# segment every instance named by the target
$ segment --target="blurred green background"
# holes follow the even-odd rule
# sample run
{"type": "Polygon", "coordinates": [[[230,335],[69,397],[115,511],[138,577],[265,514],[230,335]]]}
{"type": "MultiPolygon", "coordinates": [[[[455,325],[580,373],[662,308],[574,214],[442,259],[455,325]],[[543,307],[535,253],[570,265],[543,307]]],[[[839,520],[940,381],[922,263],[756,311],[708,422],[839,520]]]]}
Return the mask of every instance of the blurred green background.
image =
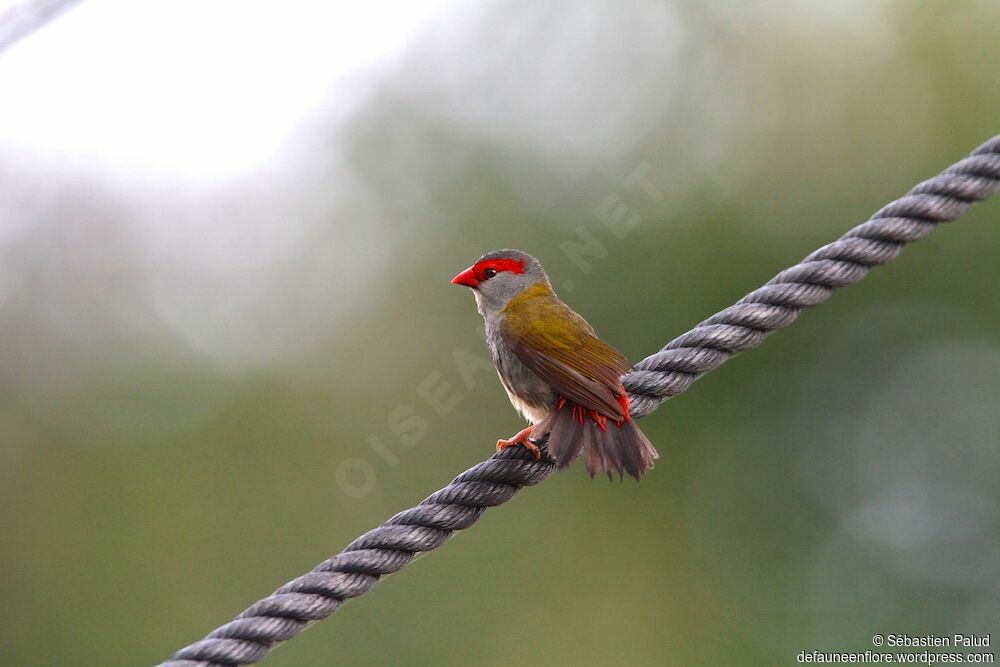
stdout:
{"type": "MultiPolygon", "coordinates": [[[[149,24],[129,25],[124,3],[85,3],[0,57],[0,665],[152,665],[492,453],[494,441],[522,426],[491,370],[479,370],[468,387],[455,367],[456,350],[486,357],[472,297],[447,281],[486,250],[518,246],[542,258],[561,296],[634,361],[651,352],[1000,132],[1000,5],[994,2],[435,3],[416,19],[380,2],[375,17],[345,6],[151,3],[149,24]],[[364,19],[355,41],[382,49],[328,81],[325,47],[351,32],[364,19]],[[168,40],[210,47],[196,56],[142,51],[168,13],[179,27],[168,40]],[[612,195],[641,221],[618,239],[594,213],[612,195]],[[262,148],[255,114],[283,103],[284,131],[262,148]],[[416,414],[426,422],[426,438],[406,444],[392,430],[392,414],[416,414]],[[564,250],[584,233],[596,238],[607,254],[582,267],[564,250]],[[447,386],[458,406],[442,417],[419,394],[421,382],[447,386]],[[26,80],[41,60],[76,83],[63,107],[60,79],[26,80]],[[662,201],[623,184],[643,164],[662,201]],[[243,70],[274,56],[283,67],[243,70]]],[[[875,633],[996,633],[1000,609],[1000,312],[1000,201],[982,205],[750,352],[730,362],[642,422],[662,459],[642,484],[590,480],[579,466],[533,488],[270,656],[267,665],[785,665],[802,649],[864,651],[875,633]]]]}

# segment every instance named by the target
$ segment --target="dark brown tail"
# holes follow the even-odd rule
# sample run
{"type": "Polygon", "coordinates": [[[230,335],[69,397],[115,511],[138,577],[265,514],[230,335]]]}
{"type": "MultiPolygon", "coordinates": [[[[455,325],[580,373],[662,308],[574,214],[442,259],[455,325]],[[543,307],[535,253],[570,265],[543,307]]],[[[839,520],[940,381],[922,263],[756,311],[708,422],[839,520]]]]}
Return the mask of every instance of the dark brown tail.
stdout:
{"type": "Polygon", "coordinates": [[[651,443],[629,417],[619,423],[595,415],[567,402],[561,409],[554,410],[548,418],[536,426],[536,433],[549,431],[548,452],[560,468],[567,468],[583,452],[586,468],[592,477],[605,471],[611,479],[616,472],[620,479],[625,471],[637,480],[645,472],[652,469],[658,454],[651,443]]]}

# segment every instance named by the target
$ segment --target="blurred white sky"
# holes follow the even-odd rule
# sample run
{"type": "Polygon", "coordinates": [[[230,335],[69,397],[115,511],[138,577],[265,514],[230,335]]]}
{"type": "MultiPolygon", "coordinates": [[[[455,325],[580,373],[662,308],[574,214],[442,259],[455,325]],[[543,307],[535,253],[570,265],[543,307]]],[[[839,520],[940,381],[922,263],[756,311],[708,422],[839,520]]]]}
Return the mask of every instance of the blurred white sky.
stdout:
{"type": "Polygon", "coordinates": [[[378,224],[357,209],[356,197],[363,188],[347,173],[330,174],[335,157],[319,161],[327,167],[315,178],[300,161],[311,152],[337,153],[328,142],[328,130],[353,113],[437,18],[456,19],[447,0],[414,3],[384,0],[362,3],[226,1],[222,2],[91,0],[79,4],[0,54],[0,172],[11,176],[0,188],[0,250],[21,259],[0,282],[0,305],[15,292],[21,276],[33,275],[31,302],[52,301],[43,311],[58,316],[50,325],[81,346],[88,337],[103,339],[108,328],[132,331],[133,340],[146,336],[147,311],[195,349],[232,368],[281,362],[318,343],[356,308],[356,299],[347,298],[379,265],[389,248],[378,224]],[[85,287],[107,273],[121,276],[115,284],[132,284],[143,293],[146,307],[117,307],[122,297],[100,287],[84,300],[85,287]],[[368,222],[352,231],[352,243],[317,243],[308,234],[361,220],[368,222]],[[353,194],[352,216],[338,211],[344,190],[353,194]],[[295,327],[305,318],[312,326],[295,327]]]}
{"type": "MultiPolygon", "coordinates": [[[[869,90],[912,110],[914,85],[887,88],[882,78],[865,78],[870,65],[892,55],[891,38],[879,39],[822,85],[804,85],[804,72],[827,71],[833,49],[858,49],[886,28],[874,3],[849,3],[864,15],[781,2],[757,12],[729,12],[717,2],[691,8],[670,2],[554,4],[520,2],[376,1],[365,3],[86,0],[0,54],[0,260],[11,268],[0,276],[0,306],[21,298],[33,311],[53,313],[57,329],[76,339],[132,327],[138,341],[148,320],[168,329],[199,352],[233,369],[287,363],[351,322],[392,287],[382,267],[419,237],[477,211],[457,210],[441,188],[490,157],[490,177],[468,183],[499,184],[519,199],[524,215],[571,228],[592,214],[593,201],[578,196],[594,172],[615,180],[642,161],[653,163],[673,207],[709,179],[723,197],[739,195],[742,177],[762,154],[807,184],[828,168],[808,150],[788,150],[801,138],[823,137],[853,98],[846,91],[869,90]],[[123,308],[98,278],[139,291],[133,308],[123,308]],[[553,204],[572,198],[578,211],[547,215],[553,204]],[[782,70],[790,52],[797,56],[792,73],[782,70]],[[700,20],[722,36],[697,27],[700,20]],[[82,291],[93,300],[80,307],[82,291]]],[[[910,147],[928,131],[899,122],[892,105],[877,105],[863,115],[870,127],[850,125],[859,138],[897,126],[910,147]]],[[[755,198],[748,206],[761,225],[788,224],[784,198],[755,198]]]]}
{"type": "Polygon", "coordinates": [[[237,175],[265,163],[307,117],[316,110],[348,112],[358,100],[372,71],[393,61],[450,0],[414,2],[375,0],[363,3],[343,3],[179,0],[137,3],[124,0],[85,1],[0,55],[0,151],[15,152],[19,160],[40,160],[145,177],[167,177],[212,181],[237,175]]]}

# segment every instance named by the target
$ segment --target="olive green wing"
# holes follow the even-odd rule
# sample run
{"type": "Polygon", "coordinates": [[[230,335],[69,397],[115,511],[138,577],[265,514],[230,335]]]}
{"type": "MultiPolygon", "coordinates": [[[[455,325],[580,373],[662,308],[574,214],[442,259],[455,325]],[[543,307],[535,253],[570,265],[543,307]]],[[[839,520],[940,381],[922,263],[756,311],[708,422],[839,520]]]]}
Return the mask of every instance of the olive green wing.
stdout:
{"type": "Polygon", "coordinates": [[[597,338],[589,324],[555,297],[534,303],[523,304],[504,318],[500,330],[515,356],[540,378],[569,400],[614,420],[624,419],[624,410],[618,399],[622,395],[621,376],[632,368],[627,359],[612,347],[597,338]]]}

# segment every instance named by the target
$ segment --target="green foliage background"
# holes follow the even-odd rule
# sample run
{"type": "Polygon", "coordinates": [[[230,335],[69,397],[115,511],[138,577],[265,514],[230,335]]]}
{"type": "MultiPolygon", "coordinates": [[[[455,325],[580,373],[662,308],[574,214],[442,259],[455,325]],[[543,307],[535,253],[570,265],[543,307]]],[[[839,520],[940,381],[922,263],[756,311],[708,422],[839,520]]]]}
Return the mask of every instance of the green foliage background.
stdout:
{"type": "MultiPolygon", "coordinates": [[[[0,156],[11,219],[24,223],[0,245],[0,665],[151,664],[187,644],[491,453],[495,439],[521,428],[496,379],[486,371],[467,389],[454,364],[455,349],[483,354],[472,298],[447,280],[486,250],[513,245],[540,256],[564,298],[631,359],[644,357],[1000,131],[1000,6],[993,2],[899,3],[495,3],[442,39],[431,35],[406,54],[352,117],[334,123],[320,115],[280,154],[281,175],[262,173],[205,198],[163,191],[123,191],[94,179],[31,181],[13,156],[0,156]],[[251,259],[195,269],[150,250],[135,221],[154,215],[184,218],[190,247],[236,248],[251,259]],[[621,240],[601,225],[594,209],[615,194],[642,222],[621,240]],[[418,395],[417,386],[436,371],[461,403],[442,418],[418,395]],[[584,271],[561,248],[582,226],[608,250],[584,271]],[[353,457],[370,464],[375,480],[363,498],[345,492],[337,467],[353,457]],[[401,405],[426,419],[426,438],[403,445],[386,420],[401,405]],[[658,202],[622,184],[641,163],[666,198],[658,202]],[[182,335],[156,302],[180,303],[198,335],[182,335]],[[235,235],[216,238],[216,219],[234,222],[235,235]]],[[[992,201],[906,251],[902,257],[706,378],[642,422],[662,459],[642,484],[590,481],[579,467],[534,487],[269,657],[268,665],[398,664],[417,665],[790,665],[800,650],[866,650],[874,633],[995,632],[1000,610],[999,494],[1000,376],[1000,202],[992,201]]]]}

